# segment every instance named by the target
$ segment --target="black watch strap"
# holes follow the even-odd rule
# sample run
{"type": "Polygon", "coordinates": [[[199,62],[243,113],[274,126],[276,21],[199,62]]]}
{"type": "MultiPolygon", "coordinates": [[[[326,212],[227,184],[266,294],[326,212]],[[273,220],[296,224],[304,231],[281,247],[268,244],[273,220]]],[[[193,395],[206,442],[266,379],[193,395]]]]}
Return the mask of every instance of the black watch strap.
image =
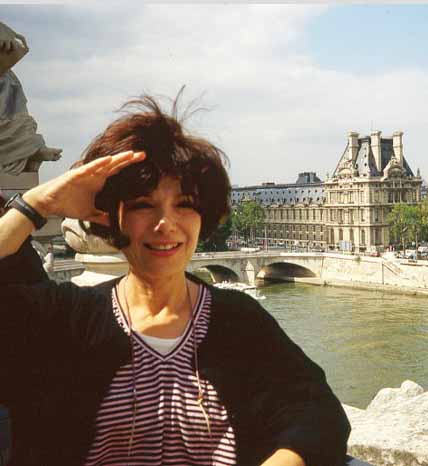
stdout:
{"type": "Polygon", "coordinates": [[[30,205],[25,201],[23,199],[19,193],[17,193],[5,203],[5,208],[14,208],[19,211],[32,221],[34,225],[37,230],[43,227],[47,223],[47,219],[42,216],[30,205]]]}

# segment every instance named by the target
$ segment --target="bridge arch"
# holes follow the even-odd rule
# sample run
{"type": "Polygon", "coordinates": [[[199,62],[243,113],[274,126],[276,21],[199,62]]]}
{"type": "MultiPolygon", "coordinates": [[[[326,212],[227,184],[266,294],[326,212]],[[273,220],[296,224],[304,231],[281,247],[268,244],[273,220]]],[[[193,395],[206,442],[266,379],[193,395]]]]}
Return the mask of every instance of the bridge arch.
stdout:
{"type": "Polygon", "coordinates": [[[237,282],[239,281],[239,277],[236,272],[232,269],[224,266],[216,264],[206,265],[202,267],[195,269],[194,268],[194,272],[203,271],[207,271],[209,274],[213,283],[218,283],[224,281],[237,282]]]}
{"type": "Polygon", "coordinates": [[[290,262],[274,262],[269,264],[264,265],[258,274],[257,278],[261,279],[285,281],[294,281],[295,278],[314,278],[318,275],[310,269],[304,266],[290,262]]]}

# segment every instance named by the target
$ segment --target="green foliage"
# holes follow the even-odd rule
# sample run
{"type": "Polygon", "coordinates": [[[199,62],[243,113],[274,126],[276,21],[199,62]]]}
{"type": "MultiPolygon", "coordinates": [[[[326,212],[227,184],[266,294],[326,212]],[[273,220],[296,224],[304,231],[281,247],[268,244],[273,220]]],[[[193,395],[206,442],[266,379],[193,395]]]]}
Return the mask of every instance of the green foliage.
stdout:
{"type": "Polygon", "coordinates": [[[265,218],[265,212],[262,206],[255,201],[243,201],[233,210],[232,217],[232,230],[240,236],[243,236],[246,241],[250,238],[254,238],[255,231],[263,225],[265,218]]]}
{"type": "Polygon", "coordinates": [[[391,239],[401,243],[404,250],[407,242],[415,242],[417,246],[422,240],[426,240],[428,236],[428,200],[425,200],[418,204],[414,205],[404,204],[406,203],[395,204],[387,218],[387,220],[391,227],[391,239]]]}
{"type": "Polygon", "coordinates": [[[215,232],[205,241],[200,241],[198,244],[197,251],[200,252],[225,251],[228,250],[226,242],[230,236],[232,231],[232,220],[229,216],[225,223],[219,226],[215,232]]]}

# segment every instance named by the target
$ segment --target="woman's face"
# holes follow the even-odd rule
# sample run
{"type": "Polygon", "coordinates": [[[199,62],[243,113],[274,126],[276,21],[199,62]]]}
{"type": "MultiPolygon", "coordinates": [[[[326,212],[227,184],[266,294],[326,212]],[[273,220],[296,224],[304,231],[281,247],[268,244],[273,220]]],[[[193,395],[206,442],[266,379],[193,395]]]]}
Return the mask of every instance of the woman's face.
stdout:
{"type": "Polygon", "coordinates": [[[120,206],[119,221],[122,232],[129,236],[131,243],[123,251],[129,262],[132,270],[141,275],[159,278],[183,273],[193,254],[196,249],[201,227],[201,216],[194,208],[194,200],[190,197],[182,194],[180,182],[177,178],[163,176],[155,190],[149,194],[133,200],[123,202],[120,206]]]}

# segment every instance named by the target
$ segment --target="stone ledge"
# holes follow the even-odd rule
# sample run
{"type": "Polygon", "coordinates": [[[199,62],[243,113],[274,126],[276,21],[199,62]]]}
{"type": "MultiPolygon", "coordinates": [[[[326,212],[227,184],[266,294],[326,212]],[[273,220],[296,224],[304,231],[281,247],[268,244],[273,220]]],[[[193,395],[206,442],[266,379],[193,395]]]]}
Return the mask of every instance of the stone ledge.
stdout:
{"type": "Polygon", "coordinates": [[[400,388],[385,388],[380,391],[365,410],[343,405],[352,426],[352,430],[349,442],[349,453],[370,462],[375,466],[428,466],[428,392],[424,392],[422,387],[412,381],[404,381],[400,388]]]}

